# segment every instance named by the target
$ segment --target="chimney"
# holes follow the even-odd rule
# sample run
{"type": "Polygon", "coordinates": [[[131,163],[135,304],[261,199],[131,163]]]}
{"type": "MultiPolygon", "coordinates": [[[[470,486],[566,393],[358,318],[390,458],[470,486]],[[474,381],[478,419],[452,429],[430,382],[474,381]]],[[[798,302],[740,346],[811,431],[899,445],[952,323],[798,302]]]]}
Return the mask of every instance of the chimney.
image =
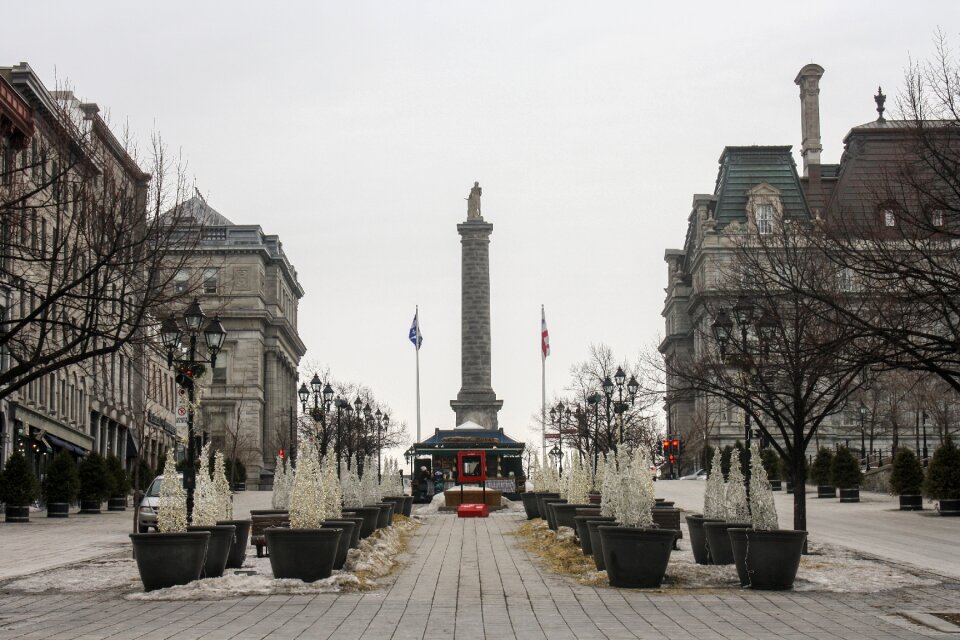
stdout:
{"type": "Polygon", "coordinates": [[[812,63],[803,67],[795,78],[795,82],[800,88],[802,141],[801,150],[804,177],[808,177],[810,167],[816,167],[815,171],[819,176],[820,154],[822,150],[820,131],[819,104],[819,82],[825,70],[820,66],[812,63]]]}

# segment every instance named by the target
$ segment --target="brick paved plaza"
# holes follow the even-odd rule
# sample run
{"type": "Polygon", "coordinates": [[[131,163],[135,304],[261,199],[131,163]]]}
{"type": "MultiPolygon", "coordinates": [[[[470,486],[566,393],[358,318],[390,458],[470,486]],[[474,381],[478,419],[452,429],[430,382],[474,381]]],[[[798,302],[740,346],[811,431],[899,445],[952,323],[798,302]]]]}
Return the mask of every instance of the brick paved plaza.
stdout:
{"type": "Polygon", "coordinates": [[[486,519],[460,519],[447,515],[428,516],[413,538],[403,568],[379,590],[365,593],[243,597],[219,601],[132,601],[119,592],[25,594],[4,588],[0,600],[0,638],[208,638],[338,638],[615,638],[834,638],[863,639],[949,637],[905,620],[898,612],[960,610],[960,587],[957,583],[868,594],[812,592],[764,593],[735,589],[641,592],[580,585],[569,578],[553,574],[522,548],[512,533],[523,520],[516,512],[505,512],[486,519]]]}

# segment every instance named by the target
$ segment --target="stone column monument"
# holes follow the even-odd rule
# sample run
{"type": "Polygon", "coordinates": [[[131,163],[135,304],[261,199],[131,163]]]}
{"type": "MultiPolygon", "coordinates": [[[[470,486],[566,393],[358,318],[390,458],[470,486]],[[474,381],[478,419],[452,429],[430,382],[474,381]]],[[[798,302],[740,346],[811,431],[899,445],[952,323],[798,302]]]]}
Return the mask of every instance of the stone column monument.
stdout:
{"type": "Polygon", "coordinates": [[[476,182],[468,198],[467,220],[457,225],[462,245],[461,360],[461,389],[451,406],[456,415],[456,427],[469,421],[490,429],[498,429],[498,413],[504,401],[497,399],[491,385],[491,333],[490,310],[489,241],[494,226],[482,219],[480,207],[481,187],[476,182]]]}

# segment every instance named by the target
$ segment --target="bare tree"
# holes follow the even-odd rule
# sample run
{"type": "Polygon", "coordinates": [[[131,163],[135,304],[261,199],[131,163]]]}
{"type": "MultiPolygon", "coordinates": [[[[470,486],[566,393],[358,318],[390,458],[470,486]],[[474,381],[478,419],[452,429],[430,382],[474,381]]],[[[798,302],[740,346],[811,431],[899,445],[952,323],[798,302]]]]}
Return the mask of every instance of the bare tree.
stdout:
{"type": "Polygon", "coordinates": [[[83,366],[93,375],[97,359],[152,341],[157,315],[179,302],[188,292],[175,289],[172,277],[197,237],[180,233],[183,221],[184,163],[171,155],[158,133],[153,136],[147,153],[142,158],[135,147],[121,143],[91,106],[80,104],[69,91],[50,93],[45,117],[36,117],[37,128],[30,143],[18,153],[4,147],[0,178],[0,281],[10,293],[0,338],[0,350],[7,356],[8,366],[0,368],[0,399],[51,373],[72,365],[83,366]],[[171,249],[180,249],[182,258],[171,258],[171,249]],[[141,162],[149,169],[149,174],[140,169],[141,162]]]}

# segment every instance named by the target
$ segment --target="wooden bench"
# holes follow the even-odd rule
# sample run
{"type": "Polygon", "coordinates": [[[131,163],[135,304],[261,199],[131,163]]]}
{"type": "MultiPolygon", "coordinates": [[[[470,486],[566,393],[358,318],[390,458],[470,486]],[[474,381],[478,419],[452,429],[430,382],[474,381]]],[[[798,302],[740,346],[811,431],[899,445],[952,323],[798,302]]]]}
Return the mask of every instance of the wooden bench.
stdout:
{"type": "Polygon", "coordinates": [[[263,551],[266,546],[265,530],[270,527],[289,527],[289,514],[285,512],[281,513],[251,514],[251,544],[255,546],[258,559],[269,555],[269,548],[265,555],[263,551]]]}
{"type": "Polygon", "coordinates": [[[674,549],[678,549],[678,540],[682,537],[680,509],[669,507],[654,507],[651,511],[655,525],[659,528],[664,529],[672,529],[677,531],[677,536],[674,541],[674,549]]]}

